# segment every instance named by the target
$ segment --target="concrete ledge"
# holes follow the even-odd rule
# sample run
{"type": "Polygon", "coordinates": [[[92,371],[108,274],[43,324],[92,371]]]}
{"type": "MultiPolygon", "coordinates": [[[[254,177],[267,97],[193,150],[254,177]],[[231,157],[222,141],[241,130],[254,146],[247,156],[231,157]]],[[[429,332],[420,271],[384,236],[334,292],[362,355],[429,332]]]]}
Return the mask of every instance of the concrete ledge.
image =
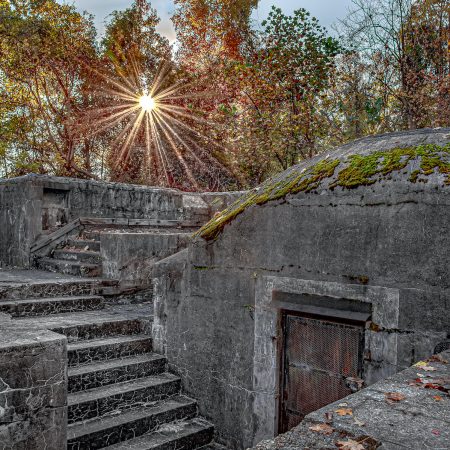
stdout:
{"type": "Polygon", "coordinates": [[[386,449],[450,449],[450,393],[450,350],[417,364],[395,375],[308,415],[301,424],[289,432],[281,435],[272,440],[264,441],[255,446],[254,450],[333,449],[339,447],[339,442],[356,441],[354,448],[359,450],[386,449]]]}
{"type": "Polygon", "coordinates": [[[61,450],[66,448],[67,380],[67,361],[66,338],[50,331],[42,330],[32,330],[3,323],[0,333],[0,448],[20,450],[31,449],[61,450]]]}

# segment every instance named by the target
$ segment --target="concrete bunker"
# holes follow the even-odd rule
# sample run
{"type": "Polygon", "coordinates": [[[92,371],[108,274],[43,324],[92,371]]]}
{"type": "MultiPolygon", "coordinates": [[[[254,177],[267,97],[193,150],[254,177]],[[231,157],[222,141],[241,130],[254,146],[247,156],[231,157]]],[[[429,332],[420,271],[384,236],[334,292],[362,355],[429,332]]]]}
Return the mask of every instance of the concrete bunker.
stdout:
{"type": "Polygon", "coordinates": [[[186,390],[198,399],[201,412],[215,423],[220,440],[231,448],[246,448],[273,437],[297,424],[303,415],[350,393],[391,376],[433,353],[436,348],[445,350],[450,332],[448,235],[449,211],[449,129],[396,133],[362,139],[292,168],[246,194],[204,226],[187,249],[157,264],[155,268],[155,313],[153,332],[155,346],[167,355],[172,369],[183,377],[186,390]],[[315,404],[304,398],[305,391],[288,383],[308,376],[311,389],[328,388],[315,404]],[[347,367],[327,361],[327,333],[334,333],[342,360],[349,356],[347,367]],[[309,338],[306,346],[288,348],[293,335],[309,338]],[[325,358],[321,367],[313,352],[321,351],[325,358]],[[285,375],[291,366],[291,377],[285,375]],[[286,352],[291,360],[286,364],[286,352]]]}
{"type": "Polygon", "coordinates": [[[61,449],[66,448],[223,448],[217,442],[230,449],[333,448],[343,434],[367,450],[380,447],[444,448],[448,443],[449,352],[429,357],[448,348],[450,333],[449,236],[450,128],[389,134],[362,139],[292,168],[243,195],[235,193],[188,194],[170,190],[29,175],[0,183],[0,223],[4,231],[0,239],[0,316],[3,341],[2,377],[8,381],[0,395],[3,412],[0,439],[9,448],[61,449]],[[331,428],[326,415],[339,408],[340,399],[353,391],[345,400],[363,424],[336,416],[331,428]],[[409,399],[395,407],[385,402],[385,396],[395,391],[409,399]],[[432,379],[444,401],[436,401],[423,385],[432,379]],[[417,381],[417,366],[409,367],[425,357],[420,366],[431,370],[417,381]],[[12,265],[27,269],[36,264],[42,271],[10,269],[12,265]],[[27,369],[27,379],[16,375],[17,367],[27,369]],[[330,427],[330,434],[317,433],[317,427],[330,427]],[[23,353],[30,353],[35,356],[23,362],[23,353]],[[53,354],[52,364],[41,365],[53,354]],[[136,410],[145,405],[136,421],[136,410]]]}

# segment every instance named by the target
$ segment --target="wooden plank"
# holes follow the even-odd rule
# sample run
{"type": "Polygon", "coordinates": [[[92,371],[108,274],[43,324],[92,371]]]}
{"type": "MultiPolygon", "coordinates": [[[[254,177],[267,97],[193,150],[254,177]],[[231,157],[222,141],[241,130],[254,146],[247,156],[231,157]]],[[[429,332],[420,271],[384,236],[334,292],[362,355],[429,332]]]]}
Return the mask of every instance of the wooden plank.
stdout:
{"type": "Polygon", "coordinates": [[[49,235],[42,238],[32,245],[30,249],[31,253],[35,252],[46,246],[50,245],[54,241],[59,239],[70,232],[76,228],[80,226],[80,219],[75,219],[75,220],[66,225],[59,229],[49,235]]]}
{"type": "Polygon", "coordinates": [[[167,226],[165,227],[179,226],[180,222],[180,221],[176,220],[172,220],[152,219],[129,219],[129,225],[132,226],[167,226]]]}
{"type": "Polygon", "coordinates": [[[100,225],[106,226],[104,225],[114,225],[127,226],[128,224],[128,218],[90,218],[82,217],[84,218],[80,218],[80,223],[83,225],[89,225],[93,226],[100,225]]]}
{"type": "Polygon", "coordinates": [[[84,217],[79,219],[82,225],[99,226],[138,226],[157,227],[155,226],[164,227],[196,227],[202,225],[203,221],[181,220],[155,219],[112,218],[111,218],[90,218],[84,217]]]}

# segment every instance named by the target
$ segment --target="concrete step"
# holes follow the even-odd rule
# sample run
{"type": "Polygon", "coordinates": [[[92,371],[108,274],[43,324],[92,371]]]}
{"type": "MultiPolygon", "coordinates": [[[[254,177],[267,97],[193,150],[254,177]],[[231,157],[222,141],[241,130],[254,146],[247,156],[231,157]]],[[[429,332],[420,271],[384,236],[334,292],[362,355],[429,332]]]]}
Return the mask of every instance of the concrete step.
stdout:
{"type": "Polygon", "coordinates": [[[126,335],[140,334],[144,331],[142,322],[138,320],[122,319],[114,319],[116,320],[106,322],[96,323],[77,324],[60,327],[55,327],[50,330],[67,336],[68,342],[75,342],[81,340],[95,339],[109,336],[126,335]]]}
{"type": "Polygon", "coordinates": [[[226,447],[214,441],[213,441],[207,445],[200,450],[229,450],[228,447],[226,447]]]}
{"type": "Polygon", "coordinates": [[[89,419],[102,417],[108,414],[114,413],[118,414],[126,410],[148,405],[152,403],[180,393],[181,383],[180,378],[169,373],[162,373],[162,374],[131,381],[124,382],[69,394],[68,397],[68,423],[73,423],[89,419]]]}
{"type": "Polygon", "coordinates": [[[100,252],[94,251],[89,251],[73,249],[69,249],[63,248],[65,249],[58,249],[53,252],[53,258],[60,260],[75,261],[82,262],[90,264],[101,264],[101,257],[100,252]]]}
{"type": "Polygon", "coordinates": [[[71,239],[67,241],[66,246],[70,248],[74,248],[81,249],[88,251],[92,251],[99,252],[100,250],[100,243],[98,240],[76,239],[71,239]]]}
{"type": "Polygon", "coordinates": [[[183,396],[176,396],[158,403],[153,406],[142,407],[125,411],[118,415],[113,415],[69,425],[68,430],[68,450],[89,450],[100,449],[118,443],[144,435],[153,431],[162,424],[166,423],[194,417],[197,413],[197,405],[195,401],[183,396]]]}
{"type": "Polygon", "coordinates": [[[87,240],[100,242],[100,233],[99,231],[91,230],[83,230],[80,236],[83,239],[87,240]]]}
{"type": "MultiPolygon", "coordinates": [[[[88,279],[80,280],[67,278],[59,280],[44,282],[40,282],[17,284],[12,284],[9,286],[4,286],[0,287],[0,302],[4,301],[17,300],[32,298],[44,298],[70,296],[94,295],[99,289],[98,281],[93,279],[88,279]]],[[[57,278],[59,275],[55,275],[57,278]]],[[[62,274],[60,277],[64,277],[62,274]]]]}
{"type": "Polygon", "coordinates": [[[11,315],[14,317],[39,316],[44,316],[52,314],[57,314],[73,312],[99,310],[103,308],[105,303],[103,297],[99,296],[77,296],[75,297],[62,297],[30,299],[22,300],[4,301],[0,302],[0,311],[11,315]]]}
{"type": "Polygon", "coordinates": [[[214,433],[214,427],[206,421],[200,418],[195,418],[186,421],[170,423],[162,426],[154,432],[146,435],[105,447],[105,450],[191,450],[198,449],[208,444],[212,441],[214,433]]]}
{"type": "Polygon", "coordinates": [[[88,277],[100,277],[102,272],[101,265],[96,264],[92,264],[81,262],[75,261],[71,261],[55,259],[47,257],[44,257],[37,260],[37,265],[39,269],[54,272],[77,276],[88,277]]]}
{"type": "Polygon", "coordinates": [[[144,305],[120,305],[113,307],[105,306],[105,309],[97,311],[89,311],[50,315],[45,317],[27,317],[15,319],[19,325],[24,327],[43,328],[62,334],[66,335],[70,344],[82,340],[97,339],[101,339],[114,336],[122,336],[144,334],[148,328],[152,318],[151,307],[144,307],[144,305]]]}
{"type": "Polygon", "coordinates": [[[68,390],[72,393],[131,380],[147,377],[151,375],[159,374],[164,372],[166,368],[166,358],[158,354],[151,353],[147,354],[106,361],[97,362],[87,365],[69,368],[68,373],[68,390]]]}
{"type": "Polygon", "coordinates": [[[126,357],[147,353],[152,351],[152,341],[150,337],[145,335],[132,335],[130,336],[115,336],[102,339],[95,339],[68,344],[68,363],[69,367],[74,367],[91,363],[98,361],[106,361],[113,360],[117,358],[126,357]]]}

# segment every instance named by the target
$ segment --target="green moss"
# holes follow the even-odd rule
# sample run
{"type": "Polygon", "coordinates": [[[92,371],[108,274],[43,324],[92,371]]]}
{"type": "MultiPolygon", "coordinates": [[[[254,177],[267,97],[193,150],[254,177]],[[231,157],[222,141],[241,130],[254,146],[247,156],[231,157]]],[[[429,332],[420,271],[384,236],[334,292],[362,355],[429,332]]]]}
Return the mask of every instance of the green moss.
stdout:
{"type": "Polygon", "coordinates": [[[312,191],[318,188],[324,180],[330,180],[327,186],[332,189],[338,186],[347,189],[352,189],[364,185],[372,185],[382,178],[390,179],[393,173],[405,169],[411,161],[420,159],[419,169],[412,171],[409,180],[412,182],[428,180],[417,179],[421,175],[426,176],[436,172],[446,175],[444,183],[450,185],[450,163],[448,159],[450,152],[450,143],[443,147],[431,144],[408,148],[396,148],[389,151],[375,151],[365,156],[361,155],[349,155],[345,161],[325,158],[307,169],[300,170],[294,167],[290,172],[281,174],[278,178],[269,180],[259,187],[251,191],[216,216],[198,231],[196,235],[208,240],[213,239],[219,234],[226,224],[230,222],[251,205],[262,205],[271,201],[283,199],[289,194],[312,191]],[[336,169],[341,163],[344,167],[334,177],[336,169]]]}
{"type": "Polygon", "coordinates": [[[204,266],[196,266],[195,264],[194,269],[197,270],[210,270],[211,268],[212,267],[204,266]]]}
{"type": "Polygon", "coordinates": [[[419,170],[414,170],[411,174],[409,178],[409,181],[414,183],[417,182],[418,176],[420,175],[421,171],[419,170]]]}
{"type": "Polygon", "coordinates": [[[354,188],[363,185],[369,185],[374,184],[377,180],[376,175],[389,176],[392,172],[401,170],[405,168],[411,159],[415,158],[417,152],[412,148],[400,148],[385,152],[378,151],[366,156],[358,155],[353,155],[349,157],[347,167],[339,172],[336,182],[331,185],[349,188],[354,188]]]}

